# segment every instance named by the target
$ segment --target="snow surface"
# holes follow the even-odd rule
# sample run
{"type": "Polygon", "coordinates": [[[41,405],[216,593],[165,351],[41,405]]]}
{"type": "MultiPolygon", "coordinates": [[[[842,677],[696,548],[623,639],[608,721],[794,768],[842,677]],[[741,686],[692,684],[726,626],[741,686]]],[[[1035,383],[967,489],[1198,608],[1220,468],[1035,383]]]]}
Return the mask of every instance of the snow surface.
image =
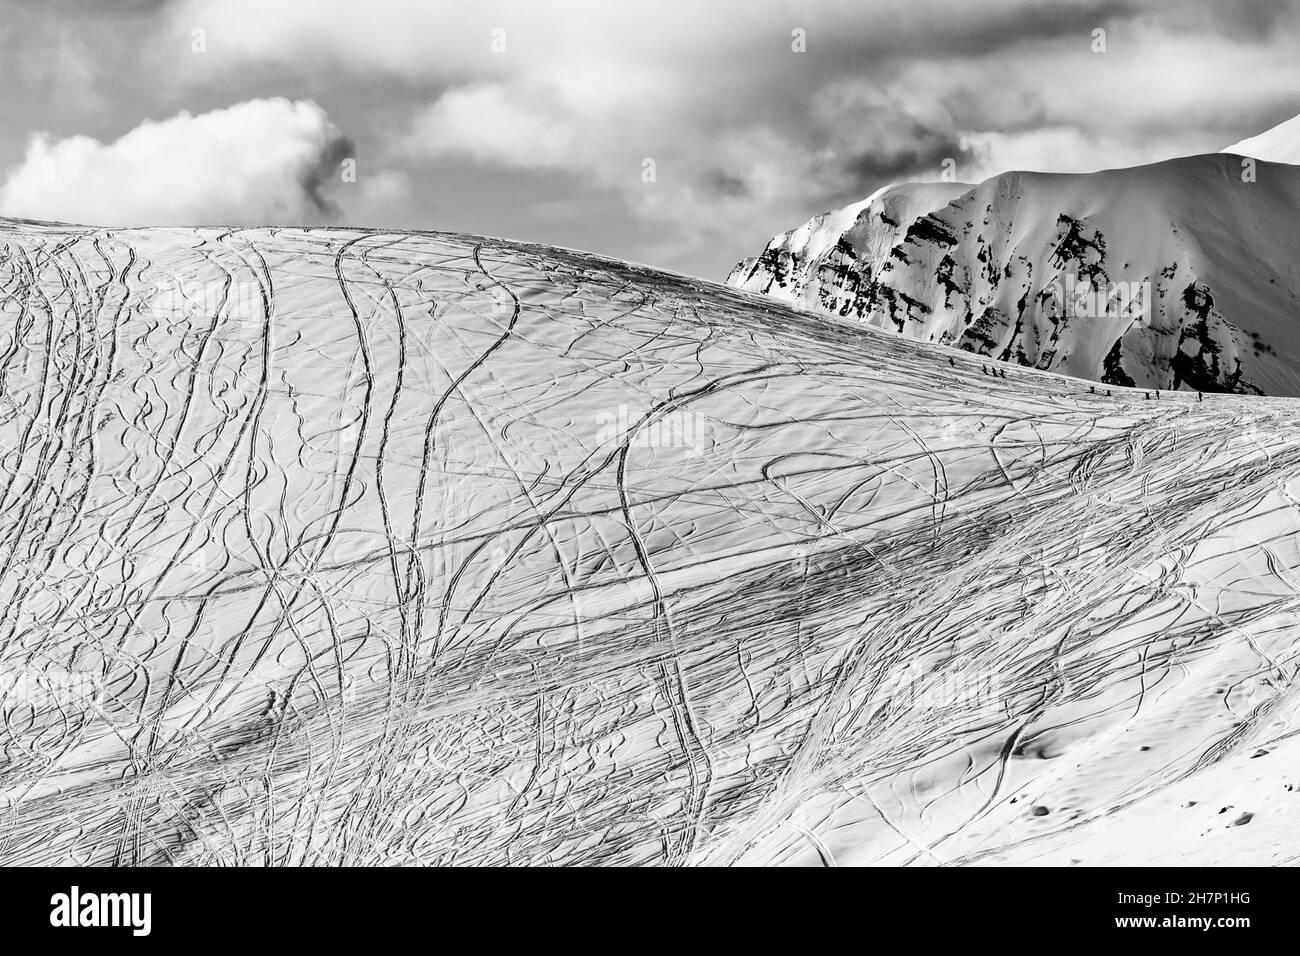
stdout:
{"type": "Polygon", "coordinates": [[[790,309],[765,298],[576,252],[467,236],[335,230],[95,230],[9,221],[0,225],[0,589],[0,858],[8,863],[373,864],[624,864],[1279,863],[1296,861],[1300,774],[1296,681],[1300,564],[1300,403],[1287,399],[1113,390],[790,309]]]}
{"type": "Polygon", "coordinates": [[[1300,116],[1296,116],[1260,134],[1243,140],[1226,148],[1221,152],[1240,156],[1246,156],[1275,163],[1300,164],[1300,116]]]}
{"type": "Polygon", "coordinates": [[[1300,396],[1300,272],[1293,251],[1300,246],[1300,168],[1260,162],[1251,181],[1244,180],[1239,157],[1213,153],[1139,167],[1078,175],[1008,172],[974,186],[954,183],[902,184],[773,239],[759,256],[739,262],[726,282],[813,311],[855,319],[913,339],[948,344],[994,359],[1119,385],[1300,396]],[[1063,314],[1050,295],[1075,279],[1126,292],[1121,301],[1142,315],[1063,314]]]}

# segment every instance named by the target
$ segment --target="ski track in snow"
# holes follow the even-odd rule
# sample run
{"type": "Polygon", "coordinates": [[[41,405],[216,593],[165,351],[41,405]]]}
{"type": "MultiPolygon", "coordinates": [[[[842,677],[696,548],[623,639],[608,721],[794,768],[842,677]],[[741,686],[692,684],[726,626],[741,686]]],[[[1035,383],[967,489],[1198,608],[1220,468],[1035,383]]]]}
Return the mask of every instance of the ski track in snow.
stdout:
{"type": "Polygon", "coordinates": [[[8,222],[0,240],[0,862],[19,864],[851,864],[1287,862],[1300,800],[1295,741],[1300,497],[1295,400],[1114,391],[793,311],[755,296],[570,251],[464,236],[327,230],[95,230],[8,222]],[[157,287],[173,276],[212,295],[161,309],[157,287]]]}

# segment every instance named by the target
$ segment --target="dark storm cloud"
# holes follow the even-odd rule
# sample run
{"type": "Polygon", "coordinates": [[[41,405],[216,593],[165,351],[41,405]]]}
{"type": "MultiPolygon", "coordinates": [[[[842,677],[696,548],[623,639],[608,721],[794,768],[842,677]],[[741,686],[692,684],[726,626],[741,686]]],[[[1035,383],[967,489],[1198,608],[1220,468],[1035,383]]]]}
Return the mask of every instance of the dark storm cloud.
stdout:
{"type": "Polygon", "coordinates": [[[955,136],[950,140],[935,142],[925,149],[907,150],[887,155],[874,152],[869,152],[850,158],[844,167],[859,192],[868,193],[887,183],[910,179],[933,179],[948,160],[962,164],[974,158],[955,136]]]}
{"type": "Polygon", "coordinates": [[[987,57],[1026,43],[1039,43],[1073,37],[1087,40],[1095,27],[1109,27],[1118,22],[1132,19],[1143,13],[1143,5],[1135,0],[1105,0],[1101,2],[1041,2],[1030,1],[996,7],[975,3],[953,3],[942,14],[930,18],[910,17],[903,6],[886,14],[873,28],[861,33],[844,33],[830,29],[814,37],[840,65],[871,72],[885,72],[893,61],[912,58],[987,57]]]}
{"type": "Polygon", "coordinates": [[[726,171],[714,169],[705,174],[704,180],[706,187],[725,198],[742,198],[748,195],[750,190],[744,179],[726,171]]]}
{"type": "Polygon", "coordinates": [[[341,134],[327,140],[315,157],[315,162],[304,168],[299,180],[302,191],[307,200],[326,221],[337,221],[341,216],[342,212],[339,206],[328,194],[340,182],[340,165],[346,159],[355,157],[357,152],[356,145],[352,139],[341,134]]]}
{"type": "Polygon", "coordinates": [[[1230,39],[1250,41],[1267,40],[1281,30],[1293,30],[1300,25],[1300,5],[1294,0],[1189,0],[1183,4],[1172,6],[1155,3],[1147,5],[1149,15],[1157,22],[1177,30],[1194,31],[1210,27],[1230,39]]]}

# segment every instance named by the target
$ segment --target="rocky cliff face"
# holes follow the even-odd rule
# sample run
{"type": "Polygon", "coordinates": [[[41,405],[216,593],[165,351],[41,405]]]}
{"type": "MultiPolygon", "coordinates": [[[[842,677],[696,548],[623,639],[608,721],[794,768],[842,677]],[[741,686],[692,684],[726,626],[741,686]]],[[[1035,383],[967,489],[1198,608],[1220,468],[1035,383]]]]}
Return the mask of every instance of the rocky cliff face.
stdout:
{"type": "Polygon", "coordinates": [[[1300,167],[1261,163],[1244,179],[1240,156],[1216,154],[1084,175],[1005,173],[977,185],[952,183],[896,185],[774,238],[759,255],[736,265],[727,284],[815,310],[893,330],[909,338],[950,345],[998,360],[1129,387],[1300,395],[1300,280],[1293,253],[1300,244],[1300,167]]]}

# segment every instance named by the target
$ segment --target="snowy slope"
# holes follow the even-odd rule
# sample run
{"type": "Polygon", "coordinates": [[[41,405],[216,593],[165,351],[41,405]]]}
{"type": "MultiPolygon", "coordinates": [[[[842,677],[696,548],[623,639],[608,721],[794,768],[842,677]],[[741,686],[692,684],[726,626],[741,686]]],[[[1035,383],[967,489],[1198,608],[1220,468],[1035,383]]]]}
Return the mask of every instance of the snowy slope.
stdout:
{"type": "Polygon", "coordinates": [[[1226,148],[1221,152],[1278,163],[1300,164],[1300,116],[1296,116],[1260,134],[1243,140],[1226,148]]]}
{"type": "Polygon", "coordinates": [[[1300,816],[1297,669],[1300,492],[1293,399],[1093,392],[1086,382],[1016,367],[993,379],[974,355],[791,310],[770,300],[579,253],[467,236],[327,230],[89,230],[9,221],[0,228],[0,691],[0,858],[9,863],[943,863],[1282,862],[1295,857],[1300,816]]]}
{"type": "Polygon", "coordinates": [[[1113,385],[1292,395],[1300,395],[1300,270],[1293,251],[1300,246],[1300,168],[1260,162],[1254,181],[1244,182],[1239,157],[1214,154],[1082,175],[1010,172],[973,186],[962,184],[905,184],[884,189],[868,201],[828,215],[772,240],[759,256],[737,264],[727,284],[816,311],[852,318],[923,341],[949,344],[993,359],[1074,375],[1113,385]],[[1069,308],[1069,289],[1084,287],[1104,294],[1069,308]]]}

